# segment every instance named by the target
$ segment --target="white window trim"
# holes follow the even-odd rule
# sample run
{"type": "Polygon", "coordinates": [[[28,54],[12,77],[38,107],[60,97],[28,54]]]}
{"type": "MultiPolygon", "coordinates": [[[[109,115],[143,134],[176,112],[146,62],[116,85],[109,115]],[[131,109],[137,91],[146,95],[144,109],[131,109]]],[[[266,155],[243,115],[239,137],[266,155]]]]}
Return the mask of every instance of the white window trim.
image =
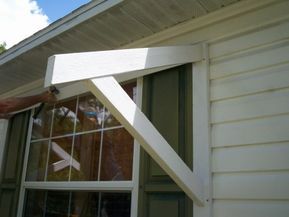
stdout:
{"type": "MultiPolygon", "coordinates": [[[[88,89],[95,94],[100,101],[111,110],[112,114],[118,118],[122,125],[138,140],[140,144],[149,154],[168,174],[191,199],[199,206],[205,206],[205,201],[210,201],[209,195],[205,193],[205,187],[210,175],[203,173],[197,171],[193,173],[185,164],[140,110],[132,101],[122,89],[117,82],[123,79],[131,79],[159,71],[165,67],[168,68],[187,63],[191,63],[198,62],[203,60],[207,61],[207,55],[203,56],[205,48],[199,44],[192,46],[182,46],[151,48],[144,48],[121,50],[67,54],[53,56],[49,58],[45,81],[45,85],[57,84],[82,80],[87,80],[88,89]]],[[[205,147],[209,146],[209,140],[201,139],[202,142],[208,142],[205,147]]],[[[203,61],[202,66],[208,63],[203,61]]],[[[203,134],[208,137],[208,133],[203,134]]],[[[204,154],[208,154],[205,150],[204,154]]]]}
{"type": "Polygon", "coordinates": [[[204,183],[204,193],[205,199],[203,208],[194,204],[193,213],[195,217],[213,217],[212,204],[212,197],[211,154],[211,148],[210,133],[211,129],[210,120],[210,100],[209,93],[210,95],[209,76],[209,63],[208,46],[205,42],[203,45],[202,43],[203,51],[203,56],[202,61],[197,62],[193,64],[193,77],[192,75],[193,83],[193,124],[193,146],[194,144],[193,160],[194,172],[200,176],[204,183]]]}
{"type": "MultiPolygon", "coordinates": [[[[22,217],[24,209],[25,201],[25,191],[28,189],[56,190],[74,190],[97,191],[124,191],[131,192],[131,216],[137,216],[138,197],[139,181],[139,172],[140,150],[140,146],[138,142],[134,139],[133,163],[132,180],[128,181],[86,181],[52,182],[53,181],[45,182],[37,182],[25,181],[26,176],[28,159],[32,131],[33,121],[32,122],[33,111],[31,114],[26,143],[25,153],[22,173],[22,177],[18,204],[17,217],[22,217]]],[[[88,92],[88,90],[85,86],[83,82],[77,82],[72,84],[65,87],[60,88],[60,92],[57,96],[57,100],[61,100],[88,92]]],[[[142,78],[139,78],[136,80],[137,84],[137,89],[136,104],[141,107],[142,97],[142,78]]]]}

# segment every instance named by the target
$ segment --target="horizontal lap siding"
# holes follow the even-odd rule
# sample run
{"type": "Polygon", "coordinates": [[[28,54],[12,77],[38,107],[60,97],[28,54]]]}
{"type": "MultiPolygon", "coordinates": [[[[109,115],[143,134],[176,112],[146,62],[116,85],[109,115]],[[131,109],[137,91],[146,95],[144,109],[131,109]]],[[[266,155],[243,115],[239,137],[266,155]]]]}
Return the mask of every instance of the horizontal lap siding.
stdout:
{"type": "Polygon", "coordinates": [[[289,171],[287,172],[279,171],[275,172],[269,171],[271,172],[260,172],[244,173],[240,172],[236,173],[215,174],[214,177],[213,191],[213,195],[215,199],[251,199],[258,200],[262,199],[266,200],[270,199],[279,200],[288,200],[289,190],[288,184],[289,182],[289,171]]]}
{"type": "Polygon", "coordinates": [[[271,90],[276,90],[282,88],[287,88],[289,81],[289,63],[275,65],[251,72],[247,73],[244,73],[222,79],[211,80],[211,97],[212,101],[223,100],[230,98],[232,98],[254,94],[271,90]]]}
{"type": "Polygon", "coordinates": [[[214,216],[221,217],[288,217],[289,209],[289,201],[284,201],[264,200],[217,200],[214,204],[213,213],[214,211],[214,216]]]}
{"type": "Polygon", "coordinates": [[[213,163],[212,168],[213,172],[218,173],[241,172],[271,171],[275,171],[282,170],[286,171],[289,167],[289,142],[283,142],[279,143],[262,144],[243,146],[239,146],[223,148],[213,148],[213,163]]]}
{"type": "MultiPolygon", "coordinates": [[[[214,217],[241,217],[245,216],[256,217],[284,217],[289,215],[289,18],[280,19],[280,22],[274,22],[264,27],[242,33],[241,28],[239,34],[213,41],[209,44],[210,66],[211,130],[212,158],[213,186],[213,194],[214,204],[213,209],[214,217]]],[[[278,5],[289,9],[288,2],[282,2],[278,5]]]]}

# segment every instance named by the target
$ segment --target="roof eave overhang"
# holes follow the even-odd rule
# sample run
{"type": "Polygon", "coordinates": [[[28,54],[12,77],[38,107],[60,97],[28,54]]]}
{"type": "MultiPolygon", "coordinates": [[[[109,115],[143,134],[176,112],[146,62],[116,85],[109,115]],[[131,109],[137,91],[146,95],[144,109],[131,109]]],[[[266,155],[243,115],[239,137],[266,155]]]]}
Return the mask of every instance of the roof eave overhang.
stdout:
{"type": "Polygon", "coordinates": [[[9,49],[5,52],[0,55],[0,65],[4,64],[19,56],[24,53],[57,36],[64,32],[93,17],[119,4],[125,0],[96,0],[89,3],[78,9],[61,19],[53,23],[46,28],[43,29],[9,49]]]}

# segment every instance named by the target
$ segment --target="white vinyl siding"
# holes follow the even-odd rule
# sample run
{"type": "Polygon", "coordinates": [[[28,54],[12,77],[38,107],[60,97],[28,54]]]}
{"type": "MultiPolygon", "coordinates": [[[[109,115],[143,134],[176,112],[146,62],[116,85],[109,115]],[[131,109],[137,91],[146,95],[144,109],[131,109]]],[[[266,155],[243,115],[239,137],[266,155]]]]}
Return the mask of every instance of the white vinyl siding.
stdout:
{"type": "Polygon", "coordinates": [[[260,12],[255,14],[255,19],[251,20],[257,26],[249,31],[239,29],[239,33],[213,41],[209,44],[210,64],[210,74],[211,124],[212,165],[213,187],[213,217],[241,217],[245,216],[256,217],[267,217],[272,216],[287,217],[289,212],[289,131],[289,21],[288,17],[277,16],[280,21],[272,21],[270,25],[260,27],[265,20],[258,20],[257,16],[266,12],[268,18],[273,18],[270,11],[279,10],[280,14],[285,10],[289,10],[288,1],[284,1],[271,7],[266,7],[260,12]]]}
{"type": "MultiPolygon", "coordinates": [[[[289,87],[289,1],[273,1],[267,5],[215,22],[200,19],[198,23],[191,22],[191,31],[185,31],[177,37],[172,37],[166,40],[153,38],[155,44],[161,45],[192,44],[204,41],[208,42],[209,55],[210,59],[209,67],[210,77],[210,128],[211,158],[213,199],[212,216],[217,217],[288,217],[289,209],[289,87]]],[[[177,31],[177,28],[160,34],[160,38],[177,31]]],[[[147,38],[144,42],[150,41],[147,38]]]]}

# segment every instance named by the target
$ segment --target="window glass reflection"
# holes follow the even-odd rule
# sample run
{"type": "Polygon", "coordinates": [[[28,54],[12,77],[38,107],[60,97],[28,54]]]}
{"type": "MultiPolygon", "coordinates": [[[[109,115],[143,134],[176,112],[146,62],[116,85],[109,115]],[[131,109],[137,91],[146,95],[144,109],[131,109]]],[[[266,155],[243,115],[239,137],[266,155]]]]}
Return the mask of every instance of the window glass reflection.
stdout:
{"type": "Polygon", "coordinates": [[[105,110],[104,123],[104,128],[108,128],[117,126],[121,126],[120,122],[110,113],[110,110],[109,112],[106,108],[105,110]]]}
{"type": "Polygon", "coordinates": [[[74,160],[79,163],[79,168],[75,167],[72,167],[71,174],[71,181],[97,181],[98,179],[99,156],[101,140],[101,134],[102,133],[98,132],[97,133],[93,133],[82,135],[77,136],[75,137],[75,141],[73,153],[73,160],[74,160]]]}
{"type": "Polygon", "coordinates": [[[88,131],[97,129],[102,128],[103,119],[104,115],[104,108],[102,104],[101,104],[99,100],[97,100],[95,96],[91,94],[87,94],[87,95],[80,97],[79,102],[78,108],[77,119],[76,131],[79,132],[88,131]]]}
{"type": "Polygon", "coordinates": [[[46,138],[50,136],[51,123],[52,119],[53,110],[53,106],[44,106],[40,113],[38,115],[35,119],[33,119],[32,138],[33,139],[37,139],[46,138]]]}
{"type": "Polygon", "coordinates": [[[71,208],[70,215],[68,216],[75,217],[95,217],[99,216],[99,209],[100,193],[96,192],[72,192],[71,201],[71,208]]]}
{"type": "Polygon", "coordinates": [[[46,196],[46,192],[41,190],[29,190],[26,194],[26,200],[24,210],[24,217],[43,217],[44,215],[45,200],[46,196]]]}
{"type": "Polygon", "coordinates": [[[130,207],[131,195],[127,193],[128,194],[122,193],[124,194],[108,193],[101,193],[101,208],[100,206],[101,212],[100,217],[126,217],[130,216],[130,207]]]}
{"type": "MultiPolygon", "coordinates": [[[[53,106],[45,106],[33,123],[32,137],[27,166],[26,181],[107,181],[132,180],[133,148],[133,139],[130,135],[104,105],[92,94],[88,93],[74,98],[59,102],[53,106]]],[[[135,100],[136,92],[136,83],[123,84],[123,88],[131,98],[135,100]]]]}
{"type": "Polygon", "coordinates": [[[41,141],[43,142],[39,142],[31,143],[30,147],[28,163],[27,168],[27,173],[26,180],[29,181],[44,181],[45,174],[46,170],[46,165],[48,149],[48,141],[41,141]]]}
{"type": "Polygon", "coordinates": [[[72,137],[65,137],[63,138],[55,139],[51,141],[49,157],[48,172],[47,177],[47,181],[68,181],[70,168],[70,165],[75,168],[79,169],[80,165],[78,164],[80,163],[75,160],[70,161],[72,160],[71,159],[72,137]]]}
{"type": "Polygon", "coordinates": [[[131,198],[131,194],[123,192],[97,192],[75,191],[56,191],[34,190],[28,190],[26,193],[26,201],[24,207],[24,217],[68,217],[66,216],[73,217],[130,217],[131,198]]]}
{"type": "Polygon", "coordinates": [[[53,123],[53,131],[52,136],[57,136],[62,135],[69,134],[73,133],[74,128],[74,124],[76,116],[75,112],[76,108],[76,99],[72,100],[71,100],[59,103],[55,105],[53,123]]]}
{"type": "Polygon", "coordinates": [[[69,192],[61,191],[48,191],[47,193],[45,205],[45,217],[67,217],[67,215],[69,211],[69,198],[70,194],[69,192]]]}
{"type": "Polygon", "coordinates": [[[130,180],[131,180],[132,176],[132,171],[133,149],[133,138],[123,127],[118,129],[108,130],[103,133],[102,155],[100,179],[102,181],[130,180]]]}

